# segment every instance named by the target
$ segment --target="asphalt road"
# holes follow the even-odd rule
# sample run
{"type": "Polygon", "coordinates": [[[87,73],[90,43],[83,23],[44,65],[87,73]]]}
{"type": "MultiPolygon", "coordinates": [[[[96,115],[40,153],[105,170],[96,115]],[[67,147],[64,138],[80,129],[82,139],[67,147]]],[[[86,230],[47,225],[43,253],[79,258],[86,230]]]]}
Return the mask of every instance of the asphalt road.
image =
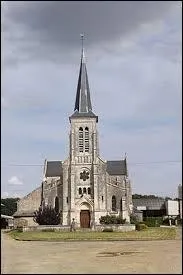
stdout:
{"type": "Polygon", "coordinates": [[[160,241],[132,241],[100,242],[102,241],[94,242],[22,242],[13,240],[5,233],[1,234],[1,274],[71,274],[78,273],[76,274],[116,273],[121,274],[125,273],[138,274],[158,274],[162,273],[169,274],[182,274],[182,248],[179,231],[179,236],[176,240],[160,241]]]}

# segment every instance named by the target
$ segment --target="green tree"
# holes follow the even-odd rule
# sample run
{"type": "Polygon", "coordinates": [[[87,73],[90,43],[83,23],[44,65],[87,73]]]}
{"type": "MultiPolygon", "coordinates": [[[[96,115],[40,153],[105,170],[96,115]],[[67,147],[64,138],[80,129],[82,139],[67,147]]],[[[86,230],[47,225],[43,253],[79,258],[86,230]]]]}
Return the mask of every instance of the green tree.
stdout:
{"type": "MultiPolygon", "coordinates": [[[[145,195],[137,194],[133,194],[132,197],[132,199],[142,199],[140,198],[147,199],[157,199],[155,198],[160,199],[165,199],[162,197],[158,196],[150,194],[151,195],[145,195]]],[[[169,199],[171,199],[170,197],[169,199]]]]}
{"type": "Polygon", "coordinates": [[[17,210],[17,201],[20,199],[18,198],[4,198],[6,199],[1,199],[1,214],[8,215],[8,216],[12,216],[17,210]]]}
{"type": "Polygon", "coordinates": [[[55,209],[50,206],[43,206],[45,207],[41,207],[36,211],[34,213],[34,221],[40,225],[58,225],[60,222],[60,214],[55,211],[55,209]]]}

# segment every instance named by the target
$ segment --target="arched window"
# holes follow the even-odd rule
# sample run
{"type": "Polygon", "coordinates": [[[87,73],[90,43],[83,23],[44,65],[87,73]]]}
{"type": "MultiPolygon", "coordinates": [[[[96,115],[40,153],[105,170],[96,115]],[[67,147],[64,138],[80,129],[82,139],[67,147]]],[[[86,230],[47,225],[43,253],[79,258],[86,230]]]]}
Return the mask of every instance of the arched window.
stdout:
{"type": "Polygon", "coordinates": [[[59,200],[57,196],[55,198],[55,212],[58,213],[59,213],[59,200]]]}
{"type": "Polygon", "coordinates": [[[79,152],[83,152],[83,129],[81,126],[79,129],[79,152]]]}
{"type": "Polygon", "coordinates": [[[82,192],[82,188],[79,188],[79,193],[81,196],[82,192]]]}
{"type": "Polygon", "coordinates": [[[83,189],[83,193],[86,194],[86,188],[84,187],[83,189]]]}
{"type": "Polygon", "coordinates": [[[122,212],[122,199],[121,197],[120,204],[120,212],[122,212]]]}
{"type": "Polygon", "coordinates": [[[88,190],[88,194],[91,194],[91,188],[89,186],[88,190]]]}
{"type": "Polygon", "coordinates": [[[85,152],[89,152],[89,131],[88,127],[85,127],[85,152]]]}
{"type": "Polygon", "coordinates": [[[114,196],[112,196],[112,211],[116,211],[116,197],[114,196]]]}

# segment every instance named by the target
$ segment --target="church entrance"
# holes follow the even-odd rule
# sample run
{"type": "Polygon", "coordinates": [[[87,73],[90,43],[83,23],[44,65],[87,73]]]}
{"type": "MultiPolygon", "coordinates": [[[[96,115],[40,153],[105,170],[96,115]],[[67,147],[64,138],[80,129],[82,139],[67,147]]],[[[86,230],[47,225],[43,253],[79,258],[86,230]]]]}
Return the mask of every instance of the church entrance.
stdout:
{"type": "Polygon", "coordinates": [[[90,211],[88,210],[81,210],[80,213],[80,227],[83,228],[90,228],[90,211]]]}

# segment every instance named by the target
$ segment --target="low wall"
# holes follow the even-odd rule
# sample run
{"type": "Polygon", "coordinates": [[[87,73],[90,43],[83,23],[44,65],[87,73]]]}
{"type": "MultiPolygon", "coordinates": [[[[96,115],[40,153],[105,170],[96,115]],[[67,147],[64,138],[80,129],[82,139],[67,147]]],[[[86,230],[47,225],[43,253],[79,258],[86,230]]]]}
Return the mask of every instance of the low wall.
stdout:
{"type": "Polygon", "coordinates": [[[24,226],[23,228],[23,232],[28,231],[40,231],[47,230],[62,231],[70,231],[70,226],[55,225],[51,226],[53,225],[39,225],[37,226],[24,226]]]}
{"type": "Polygon", "coordinates": [[[133,224],[127,224],[121,225],[115,224],[117,225],[111,224],[112,225],[108,224],[110,225],[96,225],[96,227],[95,231],[102,231],[107,228],[112,228],[113,230],[113,231],[117,232],[121,232],[134,231],[135,229],[135,225],[133,224]]]}
{"type": "MultiPolygon", "coordinates": [[[[116,225],[110,224],[112,225],[96,225],[96,227],[91,229],[92,228],[76,228],[76,231],[81,231],[85,230],[90,231],[96,231],[100,232],[104,230],[106,228],[111,228],[116,232],[120,232],[133,231],[135,230],[135,226],[136,225],[132,224],[116,225]]],[[[56,225],[50,226],[52,225],[40,225],[38,226],[24,226],[23,228],[23,232],[30,231],[41,231],[46,230],[63,231],[70,231],[70,226],[56,225]]]]}

